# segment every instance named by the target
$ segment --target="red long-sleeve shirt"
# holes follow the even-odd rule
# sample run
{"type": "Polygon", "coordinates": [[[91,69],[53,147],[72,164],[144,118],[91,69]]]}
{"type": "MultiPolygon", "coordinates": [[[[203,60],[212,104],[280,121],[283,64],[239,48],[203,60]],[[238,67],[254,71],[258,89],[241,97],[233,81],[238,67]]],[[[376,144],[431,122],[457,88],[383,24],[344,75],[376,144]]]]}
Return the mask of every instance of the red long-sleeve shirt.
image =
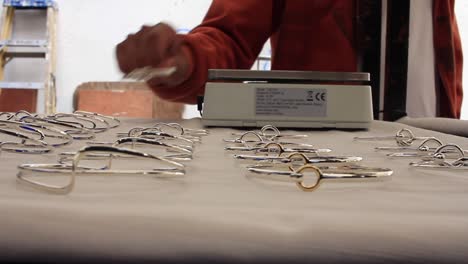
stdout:
{"type": "MultiPolygon", "coordinates": [[[[355,1],[347,0],[289,0],[285,1],[265,0],[214,0],[203,22],[188,34],[183,36],[189,52],[191,63],[189,79],[178,87],[152,87],[161,98],[195,104],[197,95],[203,94],[207,77],[208,69],[250,69],[267,39],[271,37],[272,55],[272,70],[345,71],[357,71],[357,65],[354,25],[355,21],[355,1]]],[[[454,13],[454,0],[434,0],[434,41],[436,70],[441,81],[442,86],[438,100],[441,116],[459,118],[462,100],[462,55],[460,38],[454,13]]]]}

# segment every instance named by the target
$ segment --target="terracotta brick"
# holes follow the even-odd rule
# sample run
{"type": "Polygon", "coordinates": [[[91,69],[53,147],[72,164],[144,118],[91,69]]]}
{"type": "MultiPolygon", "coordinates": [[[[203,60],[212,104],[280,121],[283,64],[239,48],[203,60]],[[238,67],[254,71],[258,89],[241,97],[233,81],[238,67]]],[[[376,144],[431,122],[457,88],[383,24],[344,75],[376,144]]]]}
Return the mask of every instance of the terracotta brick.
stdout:
{"type": "Polygon", "coordinates": [[[21,110],[25,110],[29,112],[36,112],[37,102],[37,90],[31,89],[0,89],[0,112],[15,112],[21,110]]]}
{"type": "Polygon", "coordinates": [[[156,96],[144,83],[122,82],[89,82],[78,86],[75,92],[75,109],[87,111],[96,112],[107,115],[127,117],[140,117],[164,119],[181,119],[184,108],[183,104],[164,101],[156,96]]]}

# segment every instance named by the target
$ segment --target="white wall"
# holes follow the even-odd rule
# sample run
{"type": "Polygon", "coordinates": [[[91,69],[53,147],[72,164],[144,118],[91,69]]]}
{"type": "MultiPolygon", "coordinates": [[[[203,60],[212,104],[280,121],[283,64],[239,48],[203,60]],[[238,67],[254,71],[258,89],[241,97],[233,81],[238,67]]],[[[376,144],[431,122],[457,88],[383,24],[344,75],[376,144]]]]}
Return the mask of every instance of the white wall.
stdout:
{"type": "MultiPolygon", "coordinates": [[[[124,39],[130,33],[138,31],[143,24],[151,25],[163,21],[167,22],[182,32],[186,32],[201,22],[211,2],[210,0],[129,0],[56,0],[59,8],[58,15],[57,42],[57,112],[71,112],[74,89],[81,83],[91,81],[119,81],[122,75],[117,66],[115,58],[115,46],[124,39]]],[[[17,12],[14,28],[14,38],[21,39],[44,39],[45,31],[45,12],[36,10],[17,12]]],[[[44,77],[44,64],[41,60],[23,59],[16,59],[9,63],[6,69],[5,81],[42,81],[44,77]]]]}
{"type": "MultiPolygon", "coordinates": [[[[168,22],[181,31],[185,31],[194,27],[201,21],[211,2],[211,0],[88,0],[57,0],[59,8],[58,16],[57,67],[58,111],[65,112],[72,112],[72,99],[75,88],[81,83],[89,81],[118,81],[122,76],[116,64],[114,47],[125,38],[127,34],[138,31],[142,24],[154,24],[160,21],[168,22]]],[[[31,77],[30,81],[36,81],[42,79],[42,72],[37,70],[42,65],[38,62],[12,62],[6,74],[11,73],[19,80],[25,80],[26,76],[31,77]]],[[[456,9],[465,54],[468,54],[468,0],[457,0],[456,9]]],[[[25,22],[17,25],[18,32],[25,32],[25,36],[30,36],[31,32],[43,29],[44,22],[39,14],[35,14],[24,18],[25,22]]],[[[468,62],[464,70],[465,103],[463,104],[462,119],[468,119],[468,62]]],[[[187,109],[185,117],[199,116],[195,109],[193,106],[187,109]]],[[[269,46],[266,46],[261,55],[268,55],[269,46]]],[[[262,64],[261,69],[266,68],[262,64]]]]}
{"type": "Polygon", "coordinates": [[[209,6],[211,0],[167,0],[161,1],[153,0],[58,0],[59,9],[59,29],[57,70],[58,98],[58,111],[72,112],[72,98],[74,90],[80,83],[88,81],[118,81],[122,75],[117,66],[115,58],[115,46],[124,39],[130,33],[138,31],[143,24],[151,25],[163,21],[168,22],[178,29],[191,29],[201,21],[209,6]]]}

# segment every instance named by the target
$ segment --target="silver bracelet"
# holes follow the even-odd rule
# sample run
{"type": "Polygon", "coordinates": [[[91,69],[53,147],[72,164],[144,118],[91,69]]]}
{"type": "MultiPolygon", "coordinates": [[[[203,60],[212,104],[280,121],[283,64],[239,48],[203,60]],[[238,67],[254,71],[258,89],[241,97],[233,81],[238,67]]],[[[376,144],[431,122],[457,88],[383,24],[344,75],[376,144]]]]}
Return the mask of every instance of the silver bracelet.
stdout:
{"type": "Polygon", "coordinates": [[[81,123],[68,121],[60,121],[53,119],[48,119],[34,116],[23,116],[17,120],[24,123],[29,124],[52,125],[58,129],[59,129],[66,133],[76,140],[89,140],[95,138],[95,133],[91,130],[85,128],[81,123]]]}
{"type": "MultiPolygon", "coordinates": [[[[302,139],[308,137],[308,135],[294,134],[282,134],[279,129],[272,125],[264,125],[258,132],[256,131],[250,131],[260,135],[263,140],[270,141],[275,141],[279,139],[285,138],[294,139],[302,139]]],[[[245,133],[232,133],[233,136],[241,136],[245,133]]]]}
{"type": "Polygon", "coordinates": [[[183,164],[153,155],[129,149],[104,146],[86,146],[79,150],[75,155],[71,165],[61,164],[23,164],[18,167],[19,171],[17,175],[17,181],[22,184],[25,184],[39,190],[57,194],[69,194],[74,188],[76,175],[119,175],[123,174],[138,175],[153,175],[166,177],[183,176],[185,173],[185,167],[183,164]],[[149,170],[112,170],[112,159],[119,155],[128,155],[148,159],[161,161],[173,167],[167,168],[156,168],[149,170]],[[62,186],[52,185],[37,181],[23,176],[28,173],[66,174],[70,175],[70,179],[68,183],[62,186]],[[103,153],[116,155],[109,155],[109,161],[106,169],[98,169],[79,166],[79,162],[91,154],[103,154],[103,153]]]}
{"type": "Polygon", "coordinates": [[[465,151],[459,146],[455,144],[447,144],[440,147],[432,154],[422,158],[422,160],[417,162],[411,162],[410,165],[417,168],[436,169],[462,170],[468,169],[468,157],[465,156],[465,151]]]}
{"type": "Polygon", "coordinates": [[[228,151],[243,152],[268,153],[279,157],[282,153],[293,153],[297,152],[302,153],[326,153],[331,152],[331,149],[327,149],[308,147],[302,147],[300,146],[287,148],[278,143],[274,142],[263,144],[256,146],[251,147],[245,146],[226,146],[224,149],[228,151]]]}
{"type": "MultiPolygon", "coordinates": [[[[53,150],[53,146],[48,145],[45,141],[41,140],[45,137],[43,133],[33,128],[29,128],[34,132],[39,135],[39,139],[36,139],[19,132],[11,128],[11,124],[0,123],[0,133],[17,138],[21,142],[0,141],[0,152],[5,151],[14,153],[29,154],[42,154],[49,153],[53,150]]],[[[25,127],[27,125],[20,125],[25,127]]]]}
{"type": "Polygon", "coordinates": [[[171,131],[177,131],[174,135],[186,136],[195,137],[200,137],[204,136],[209,135],[209,131],[204,129],[195,129],[184,127],[178,123],[167,123],[159,122],[155,124],[154,123],[153,127],[158,128],[163,132],[169,133],[170,134],[174,134],[167,131],[164,129],[167,128],[171,131]]]}
{"type": "Polygon", "coordinates": [[[54,120],[65,122],[74,122],[79,123],[84,126],[83,127],[96,133],[100,133],[105,132],[110,129],[110,125],[106,120],[96,116],[92,117],[83,115],[76,114],[62,113],[57,113],[52,115],[45,117],[45,119],[54,120]],[[69,120],[71,119],[75,121],[73,121],[69,120]]]}
{"type": "Polygon", "coordinates": [[[404,128],[398,131],[397,131],[396,135],[392,136],[380,136],[358,137],[354,137],[354,140],[376,141],[385,140],[395,140],[398,146],[408,146],[412,145],[413,142],[419,140],[424,140],[429,138],[431,137],[416,137],[410,129],[409,129],[404,128]]]}
{"type": "Polygon", "coordinates": [[[90,112],[79,110],[74,112],[75,115],[78,115],[90,118],[94,118],[98,120],[105,120],[105,121],[108,125],[110,129],[118,127],[121,123],[121,121],[117,118],[110,116],[103,115],[98,113],[90,112]]]}
{"type": "Polygon", "coordinates": [[[288,155],[271,156],[267,155],[250,155],[236,154],[233,158],[242,160],[262,162],[285,163],[298,163],[302,165],[308,164],[329,163],[350,163],[362,161],[362,157],[352,156],[321,156],[317,153],[307,154],[295,152],[288,155]]]}
{"type": "Polygon", "coordinates": [[[289,167],[285,170],[279,170],[277,165],[267,164],[259,164],[252,166],[248,166],[248,176],[260,177],[274,180],[294,182],[302,191],[314,191],[324,182],[328,181],[332,182],[337,180],[342,181],[348,181],[378,179],[388,179],[393,173],[392,169],[380,168],[374,168],[355,165],[333,166],[314,166],[310,164],[307,164],[295,169],[289,167]],[[303,173],[307,171],[315,172],[316,178],[312,184],[304,184],[305,178],[303,173]]]}
{"type": "Polygon", "coordinates": [[[167,77],[173,74],[177,71],[177,67],[158,68],[154,68],[150,66],[145,66],[147,67],[137,68],[130,72],[124,75],[123,79],[128,80],[146,82],[154,78],[161,77],[167,77]]]}
{"type": "Polygon", "coordinates": [[[0,128],[4,124],[8,124],[13,125],[17,127],[19,132],[23,132],[37,134],[41,134],[41,140],[45,140],[47,138],[55,139],[60,141],[58,142],[50,142],[46,140],[48,144],[54,147],[59,147],[67,145],[71,143],[73,139],[70,135],[61,130],[50,125],[41,124],[33,123],[26,123],[15,121],[0,121],[0,128]]]}
{"type": "MultiPolygon", "coordinates": [[[[147,146],[152,147],[158,147],[162,148],[168,152],[172,152],[171,154],[161,155],[157,156],[163,158],[170,160],[177,161],[187,161],[192,160],[193,154],[191,150],[175,145],[168,144],[157,140],[133,137],[127,137],[125,138],[121,138],[113,143],[97,142],[89,142],[88,145],[99,146],[104,146],[123,147],[129,144],[131,149],[135,149],[139,145],[147,146]]],[[[99,154],[89,154],[86,159],[100,160],[104,159],[108,159],[110,155],[113,155],[115,157],[127,159],[128,158],[138,158],[134,156],[111,154],[107,153],[101,153],[99,154]]],[[[64,152],[59,154],[59,163],[64,164],[70,163],[73,159],[76,152],[64,152]]]]}

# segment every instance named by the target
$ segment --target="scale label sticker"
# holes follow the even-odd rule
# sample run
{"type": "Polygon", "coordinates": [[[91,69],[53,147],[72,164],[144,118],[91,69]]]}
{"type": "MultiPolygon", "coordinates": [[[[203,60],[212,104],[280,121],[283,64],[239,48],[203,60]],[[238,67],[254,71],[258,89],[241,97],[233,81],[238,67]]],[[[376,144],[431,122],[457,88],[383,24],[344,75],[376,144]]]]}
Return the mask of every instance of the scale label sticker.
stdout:
{"type": "Polygon", "coordinates": [[[257,87],[255,93],[256,98],[255,101],[255,107],[256,115],[271,116],[284,116],[286,117],[290,116],[309,117],[326,117],[327,111],[327,90],[314,88],[308,89],[307,88],[301,89],[277,88],[263,88],[257,87]]]}

